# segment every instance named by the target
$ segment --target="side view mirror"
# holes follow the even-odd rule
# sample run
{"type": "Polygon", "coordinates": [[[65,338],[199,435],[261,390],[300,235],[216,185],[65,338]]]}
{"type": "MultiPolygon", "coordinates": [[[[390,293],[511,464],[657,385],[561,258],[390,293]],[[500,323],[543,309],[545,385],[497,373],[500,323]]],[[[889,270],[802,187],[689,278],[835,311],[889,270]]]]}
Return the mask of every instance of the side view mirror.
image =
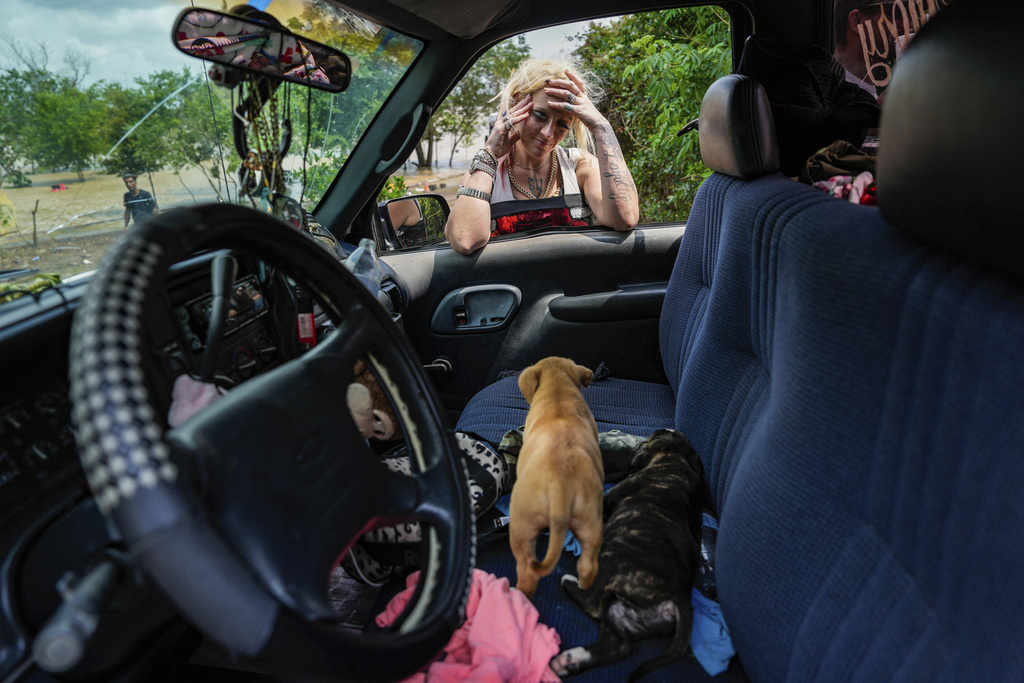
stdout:
{"type": "Polygon", "coordinates": [[[388,200],[378,204],[381,219],[389,233],[395,236],[395,243],[401,248],[412,247],[445,242],[444,227],[450,213],[450,209],[445,198],[438,194],[425,194],[388,200]]]}
{"type": "Polygon", "coordinates": [[[178,50],[188,55],[246,71],[332,92],[341,92],[347,88],[351,80],[352,66],[350,58],[343,52],[295,35],[278,25],[271,15],[260,12],[253,12],[254,17],[244,18],[213,10],[187,9],[180,15],[175,25],[173,41],[178,50]]]}

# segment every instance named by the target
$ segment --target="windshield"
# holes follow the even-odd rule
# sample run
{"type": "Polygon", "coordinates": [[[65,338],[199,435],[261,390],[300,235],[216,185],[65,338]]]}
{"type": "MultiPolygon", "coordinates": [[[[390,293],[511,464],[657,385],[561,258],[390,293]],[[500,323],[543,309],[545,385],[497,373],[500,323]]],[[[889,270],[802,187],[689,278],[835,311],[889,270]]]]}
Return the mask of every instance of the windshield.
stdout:
{"type": "Polygon", "coordinates": [[[245,8],[214,2],[206,7],[220,11],[263,10],[296,35],[341,51],[351,59],[351,83],[345,91],[336,93],[285,84],[263,99],[260,117],[241,127],[250,163],[242,162],[231,113],[243,102],[245,88],[218,85],[208,62],[184,55],[172,44],[172,28],[190,2],[86,2],[14,0],[0,33],[0,303],[15,274],[30,281],[45,274],[67,279],[96,267],[103,252],[138,218],[173,207],[215,201],[239,203],[268,209],[266,196],[248,186],[261,172],[252,172],[254,154],[288,146],[280,161],[282,186],[277,189],[309,210],[315,207],[369,123],[420,52],[422,43],[319,0],[254,0],[245,8]]]}

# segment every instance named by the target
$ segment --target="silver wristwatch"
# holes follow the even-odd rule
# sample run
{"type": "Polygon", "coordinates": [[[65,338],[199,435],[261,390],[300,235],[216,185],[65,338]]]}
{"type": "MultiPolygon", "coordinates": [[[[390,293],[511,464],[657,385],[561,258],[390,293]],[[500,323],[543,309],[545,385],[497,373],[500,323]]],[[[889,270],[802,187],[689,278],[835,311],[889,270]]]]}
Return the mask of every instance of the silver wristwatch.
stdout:
{"type": "Polygon", "coordinates": [[[483,161],[480,157],[474,157],[468,172],[471,174],[478,170],[482,170],[494,179],[496,175],[496,168],[483,161]]]}

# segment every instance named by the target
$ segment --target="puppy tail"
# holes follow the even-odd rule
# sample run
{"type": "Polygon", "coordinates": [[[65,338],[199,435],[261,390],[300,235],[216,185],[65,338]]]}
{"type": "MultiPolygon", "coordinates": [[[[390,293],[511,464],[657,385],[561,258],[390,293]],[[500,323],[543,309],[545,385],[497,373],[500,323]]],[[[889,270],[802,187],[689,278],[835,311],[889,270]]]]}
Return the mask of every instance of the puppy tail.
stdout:
{"type": "Polygon", "coordinates": [[[692,606],[688,604],[685,607],[673,600],[675,615],[675,627],[674,636],[668,648],[664,653],[649,660],[633,671],[628,678],[628,683],[634,683],[651,671],[672,662],[685,656],[690,647],[690,640],[692,629],[692,606]]]}
{"type": "Polygon", "coordinates": [[[560,558],[566,534],[568,530],[568,520],[560,516],[550,519],[548,546],[544,559],[540,561],[535,559],[531,560],[531,568],[541,576],[545,576],[553,571],[560,558]]]}

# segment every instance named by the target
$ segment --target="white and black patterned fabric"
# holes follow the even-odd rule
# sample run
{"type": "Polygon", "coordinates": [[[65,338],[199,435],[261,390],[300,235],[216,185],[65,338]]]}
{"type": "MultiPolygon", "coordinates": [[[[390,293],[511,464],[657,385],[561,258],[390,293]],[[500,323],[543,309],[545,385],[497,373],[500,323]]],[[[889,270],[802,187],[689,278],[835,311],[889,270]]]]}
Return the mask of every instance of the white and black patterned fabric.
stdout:
{"type": "MultiPolygon", "coordinates": [[[[365,583],[379,585],[408,568],[420,565],[421,524],[415,520],[405,523],[382,527],[368,532],[350,550],[342,561],[342,566],[349,575],[365,583]]],[[[477,521],[492,508],[497,500],[511,489],[512,477],[508,463],[486,442],[464,432],[455,432],[456,444],[464,455],[474,512],[477,521]]],[[[383,461],[392,472],[412,475],[412,463],[404,443],[384,456],[383,461]]]]}

